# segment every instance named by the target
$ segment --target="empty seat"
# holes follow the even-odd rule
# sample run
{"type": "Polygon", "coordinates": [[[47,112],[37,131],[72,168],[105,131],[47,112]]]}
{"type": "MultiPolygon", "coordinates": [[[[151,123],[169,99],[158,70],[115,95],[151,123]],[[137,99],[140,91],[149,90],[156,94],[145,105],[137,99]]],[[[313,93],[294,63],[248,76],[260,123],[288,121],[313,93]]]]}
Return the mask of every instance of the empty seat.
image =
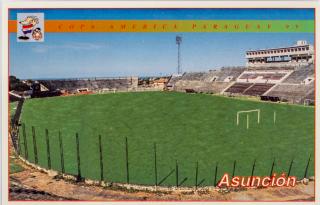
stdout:
{"type": "Polygon", "coordinates": [[[310,65],[310,66],[298,68],[287,77],[283,82],[284,83],[288,83],[299,84],[308,77],[313,77],[315,72],[314,71],[314,65],[310,65]]]}
{"type": "Polygon", "coordinates": [[[225,92],[234,93],[242,93],[251,86],[254,84],[251,83],[236,83],[234,84],[225,91],[225,92]]]}
{"type": "Polygon", "coordinates": [[[273,84],[269,84],[257,83],[255,84],[244,92],[245,95],[259,96],[266,92],[272,87],[275,85],[273,84]]]}

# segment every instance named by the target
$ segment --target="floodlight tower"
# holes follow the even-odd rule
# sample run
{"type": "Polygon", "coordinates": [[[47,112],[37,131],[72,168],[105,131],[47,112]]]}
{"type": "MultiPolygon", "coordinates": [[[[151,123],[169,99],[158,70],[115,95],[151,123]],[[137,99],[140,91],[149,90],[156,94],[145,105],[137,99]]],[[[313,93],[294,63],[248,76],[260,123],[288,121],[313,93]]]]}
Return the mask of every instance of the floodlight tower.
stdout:
{"type": "Polygon", "coordinates": [[[182,42],[182,36],[178,35],[176,37],[176,43],[178,46],[178,65],[177,70],[178,74],[181,74],[182,70],[181,69],[181,64],[180,60],[181,62],[180,55],[180,46],[182,42]]]}

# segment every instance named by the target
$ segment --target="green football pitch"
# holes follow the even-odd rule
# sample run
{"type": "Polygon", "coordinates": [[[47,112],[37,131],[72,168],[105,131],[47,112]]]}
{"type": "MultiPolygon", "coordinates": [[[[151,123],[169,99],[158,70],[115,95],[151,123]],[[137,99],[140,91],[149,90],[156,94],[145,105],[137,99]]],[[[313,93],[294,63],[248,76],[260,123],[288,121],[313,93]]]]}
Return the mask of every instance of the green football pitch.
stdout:
{"type": "MultiPolygon", "coordinates": [[[[44,98],[25,100],[21,116],[21,123],[25,124],[28,154],[28,160],[34,162],[34,151],[32,133],[32,125],[35,129],[38,158],[38,164],[43,167],[48,167],[46,138],[45,129],[49,130],[49,141],[51,164],[52,169],[61,170],[61,163],[58,133],[61,132],[64,154],[65,173],[77,175],[77,157],[76,132],[79,136],[80,168],[82,177],[90,179],[100,180],[100,168],[99,135],[102,139],[102,155],[104,180],[110,182],[127,182],[127,170],[126,155],[128,158],[129,182],[135,184],[141,184],[154,185],[156,180],[155,174],[157,172],[157,182],[161,185],[176,185],[176,161],[178,165],[178,183],[182,186],[195,186],[196,163],[198,162],[198,181],[202,185],[213,185],[217,165],[217,180],[226,172],[231,174],[236,160],[235,175],[250,176],[255,160],[254,175],[262,176],[269,175],[273,161],[275,162],[273,171],[277,173],[288,172],[292,160],[291,174],[300,178],[304,176],[309,156],[311,157],[307,175],[314,175],[314,108],[310,107],[234,99],[226,97],[201,94],[192,94],[169,92],[142,92],[140,93],[123,93],[44,98]],[[236,121],[237,111],[257,109],[261,109],[260,124],[257,123],[257,113],[249,113],[249,129],[247,129],[247,114],[241,114],[238,127],[236,121]],[[126,154],[125,137],[128,142],[128,154],[126,154]],[[154,143],[156,143],[157,159],[155,160],[154,143]],[[276,121],[274,124],[274,112],[276,112],[276,121]],[[155,172],[155,161],[157,168],[155,172]]],[[[25,144],[22,135],[22,127],[20,127],[20,139],[21,155],[24,156],[25,144]]]]}

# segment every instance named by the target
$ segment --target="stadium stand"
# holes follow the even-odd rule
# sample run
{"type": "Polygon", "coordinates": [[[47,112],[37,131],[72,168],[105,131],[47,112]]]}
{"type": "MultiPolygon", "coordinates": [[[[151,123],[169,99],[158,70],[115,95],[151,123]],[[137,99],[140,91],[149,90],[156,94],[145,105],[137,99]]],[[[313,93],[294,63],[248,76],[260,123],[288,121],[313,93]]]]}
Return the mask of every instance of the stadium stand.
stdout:
{"type": "Polygon", "coordinates": [[[216,80],[218,77],[219,71],[214,70],[210,70],[203,78],[203,81],[208,82],[212,82],[216,81],[216,80]]]}
{"type": "Polygon", "coordinates": [[[292,83],[299,84],[303,82],[306,78],[310,77],[314,77],[314,64],[304,67],[300,67],[298,68],[286,78],[283,82],[284,83],[292,83]]]}
{"type": "Polygon", "coordinates": [[[176,83],[180,80],[181,80],[182,76],[183,75],[177,74],[173,74],[168,81],[167,85],[166,86],[169,90],[173,90],[174,87],[176,83]]]}
{"type": "Polygon", "coordinates": [[[266,80],[279,80],[285,76],[287,74],[283,73],[243,73],[245,74],[241,75],[240,79],[251,79],[253,80],[258,78],[261,77],[261,79],[266,80]]]}
{"type": "Polygon", "coordinates": [[[180,81],[176,82],[174,89],[176,91],[183,92],[187,90],[188,89],[192,89],[196,92],[203,93],[219,93],[223,91],[226,87],[230,85],[230,83],[226,82],[212,82],[196,81],[178,80],[180,81]]]}
{"type": "Polygon", "coordinates": [[[235,81],[238,77],[244,70],[244,68],[242,67],[238,67],[234,68],[233,67],[229,68],[223,68],[220,70],[210,70],[204,77],[203,75],[203,80],[207,82],[228,82],[235,81]]]}
{"type": "Polygon", "coordinates": [[[251,71],[253,70],[248,71],[244,71],[242,75],[237,79],[237,82],[241,82],[258,83],[278,83],[282,81],[291,71],[277,71],[279,70],[273,71],[267,70],[263,70],[259,69],[261,70],[257,70],[251,71]]]}
{"type": "Polygon", "coordinates": [[[203,72],[197,72],[185,73],[181,76],[172,76],[168,84],[175,88],[171,90],[182,92],[186,92],[186,90],[193,90],[194,92],[207,93],[215,93],[238,94],[254,96],[261,96],[261,100],[278,101],[283,101],[293,103],[298,103],[303,104],[305,99],[314,99],[314,87],[313,83],[314,79],[314,65],[312,64],[307,66],[292,68],[294,67],[280,67],[274,68],[270,67],[258,68],[254,69],[241,67],[229,68],[223,68],[220,70],[211,70],[207,73],[203,72]]]}
{"type": "Polygon", "coordinates": [[[306,66],[302,67],[298,67],[285,79],[280,83],[278,84],[265,94],[265,96],[270,97],[278,97],[282,101],[299,104],[304,104],[305,99],[314,99],[314,64],[313,64],[306,66]]]}
{"type": "Polygon", "coordinates": [[[82,79],[50,80],[39,80],[39,83],[44,86],[50,90],[65,90],[69,92],[77,92],[77,90],[87,88],[85,89],[92,90],[97,90],[106,89],[104,88],[112,89],[114,88],[119,90],[124,89],[134,88],[137,87],[138,80],[137,77],[129,77],[127,78],[120,78],[98,79],[82,79]]]}
{"type": "Polygon", "coordinates": [[[203,80],[207,73],[203,72],[191,72],[189,73],[184,73],[182,77],[181,76],[181,80],[199,81],[203,80]]]}
{"type": "Polygon", "coordinates": [[[227,82],[228,82],[236,80],[244,70],[244,68],[240,67],[238,68],[222,68],[218,74],[218,78],[214,81],[227,82]]]}
{"type": "Polygon", "coordinates": [[[236,68],[233,67],[229,68],[223,68],[220,70],[211,70],[208,72],[195,72],[185,73],[181,76],[177,75],[172,75],[167,85],[167,88],[175,91],[184,92],[188,89],[188,90],[192,89],[196,92],[207,93],[220,93],[233,83],[242,72],[243,72],[244,68],[242,67],[236,68]]]}
{"type": "Polygon", "coordinates": [[[246,92],[242,93],[246,95],[259,96],[263,94],[268,91],[268,90],[274,86],[274,84],[258,83],[255,84],[245,91],[246,92]]]}
{"type": "Polygon", "coordinates": [[[314,84],[312,83],[308,85],[302,84],[280,84],[275,86],[271,91],[266,94],[267,96],[278,97],[279,97],[281,101],[299,104],[302,104],[304,99],[306,99],[309,94],[314,93],[314,84]]]}
{"type": "Polygon", "coordinates": [[[251,83],[235,83],[224,92],[231,93],[240,93],[238,94],[242,93],[254,84],[251,83]]]}
{"type": "Polygon", "coordinates": [[[212,85],[211,89],[212,93],[220,93],[224,90],[230,85],[234,82],[212,82],[211,85],[212,85]]]}

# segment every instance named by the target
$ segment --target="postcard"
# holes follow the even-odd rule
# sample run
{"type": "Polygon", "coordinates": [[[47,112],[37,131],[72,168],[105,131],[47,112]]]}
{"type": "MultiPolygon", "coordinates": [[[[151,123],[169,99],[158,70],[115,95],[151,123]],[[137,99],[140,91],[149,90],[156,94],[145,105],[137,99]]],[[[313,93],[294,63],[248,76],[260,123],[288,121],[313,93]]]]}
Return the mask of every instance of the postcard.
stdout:
{"type": "Polygon", "coordinates": [[[262,4],[256,8],[221,6],[186,7],[179,4],[170,7],[156,6],[96,6],[59,7],[33,4],[29,6],[7,6],[8,47],[4,51],[8,58],[3,78],[8,85],[2,89],[7,99],[1,99],[8,112],[4,121],[4,127],[8,127],[6,142],[8,169],[2,167],[8,176],[7,187],[7,203],[31,201],[35,203],[46,201],[64,202],[73,201],[97,202],[108,201],[125,203],[130,201],[165,202],[300,202],[316,202],[316,152],[316,27],[317,23],[315,6],[291,6],[268,7],[262,4]]]}

